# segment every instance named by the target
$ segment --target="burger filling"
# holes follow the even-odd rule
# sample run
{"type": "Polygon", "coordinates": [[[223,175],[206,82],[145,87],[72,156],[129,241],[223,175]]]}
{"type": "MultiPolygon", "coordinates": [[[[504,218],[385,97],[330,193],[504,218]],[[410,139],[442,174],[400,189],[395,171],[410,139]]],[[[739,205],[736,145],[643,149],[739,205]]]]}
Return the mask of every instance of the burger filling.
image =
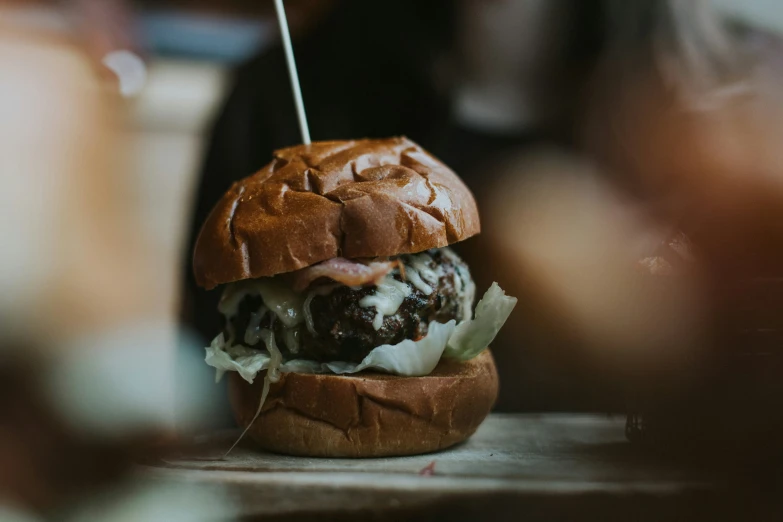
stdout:
{"type": "Polygon", "coordinates": [[[285,359],[303,359],[321,362],[343,361],[359,363],[374,349],[383,345],[395,345],[407,339],[417,341],[427,336],[431,324],[469,321],[472,317],[475,287],[466,264],[448,248],[423,253],[362,262],[342,259],[332,260],[293,274],[233,283],[226,288],[219,308],[226,320],[223,337],[229,345],[240,345],[250,348],[267,348],[272,340],[285,359]]]}

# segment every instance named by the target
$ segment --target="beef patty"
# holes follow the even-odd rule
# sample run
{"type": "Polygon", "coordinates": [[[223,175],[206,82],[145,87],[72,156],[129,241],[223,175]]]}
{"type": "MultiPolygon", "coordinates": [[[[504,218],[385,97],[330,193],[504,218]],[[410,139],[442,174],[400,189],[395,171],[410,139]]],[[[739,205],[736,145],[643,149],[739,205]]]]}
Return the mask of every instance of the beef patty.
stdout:
{"type": "MultiPolygon", "coordinates": [[[[373,324],[378,312],[375,307],[360,305],[363,299],[376,293],[378,289],[374,284],[356,288],[342,285],[329,285],[320,292],[314,292],[309,302],[312,325],[301,324],[289,332],[280,321],[274,320],[271,313],[265,315],[259,325],[263,328],[273,328],[278,346],[284,351],[287,359],[296,358],[326,362],[337,361],[360,362],[373,348],[386,344],[396,344],[406,339],[417,340],[426,335],[429,323],[433,321],[445,323],[453,319],[458,322],[468,317],[473,304],[473,285],[468,268],[463,261],[446,248],[412,256],[400,256],[404,269],[396,269],[388,276],[408,285],[410,292],[393,314],[384,316],[379,329],[373,324]],[[413,284],[413,271],[421,276],[420,285],[413,284]],[[427,285],[433,291],[425,293],[427,285]]],[[[259,295],[244,297],[226,329],[226,336],[232,330],[238,333],[234,342],[244,342],[242,334],[250,323],[252,314],[262,308],[263,301],[259,295]]]]}

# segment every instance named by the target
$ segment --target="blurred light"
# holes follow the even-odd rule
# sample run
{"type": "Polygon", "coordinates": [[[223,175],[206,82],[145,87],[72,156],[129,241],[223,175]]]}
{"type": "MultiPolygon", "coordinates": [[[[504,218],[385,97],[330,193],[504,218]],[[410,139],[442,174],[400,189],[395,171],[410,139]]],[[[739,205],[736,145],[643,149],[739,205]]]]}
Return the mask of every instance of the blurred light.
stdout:
{"type": "Polygon", "coordinates": [[[143,61],[135,54],[125,50],[119,50],[108,53],[103,59],[102,63],[117,75],[120,85],[120,93],[126,97],[132,97],[140,93],[143,89],[146,83],[147,76],[146,67],[143,61]]]}

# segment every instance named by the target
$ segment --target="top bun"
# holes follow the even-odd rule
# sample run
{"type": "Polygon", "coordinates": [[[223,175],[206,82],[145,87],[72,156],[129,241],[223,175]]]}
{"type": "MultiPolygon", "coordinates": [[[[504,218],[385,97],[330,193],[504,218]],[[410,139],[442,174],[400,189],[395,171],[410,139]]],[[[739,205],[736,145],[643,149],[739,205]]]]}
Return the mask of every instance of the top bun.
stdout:
{"type": "Polygon", "coordinates": [[[445,246],[468,238],[480,232],[478,210],[472,194],[455,173],[412,141],[402,137],[389,139],[319,142],[275,151],[273,161],[257,173],[234,184],[213,209],[202,228],[194,252],[194,270],[197,284],[208,289],[239,280],[270,276],[303,268],[334,257],[361,258],[414,253],[445,246]]]}

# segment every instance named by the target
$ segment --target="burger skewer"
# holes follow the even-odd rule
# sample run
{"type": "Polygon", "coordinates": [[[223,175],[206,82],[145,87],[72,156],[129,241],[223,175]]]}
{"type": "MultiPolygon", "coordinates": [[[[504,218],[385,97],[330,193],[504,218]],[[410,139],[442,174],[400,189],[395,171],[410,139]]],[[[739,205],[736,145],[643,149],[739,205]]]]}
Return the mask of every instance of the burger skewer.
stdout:
{"type": "Polygon", "coordinates": [[[295,102],[299,126],[303,144],[308,145],[311,143],[309,128],[306,116],[300,84],[286,15],[283,0],[275,0],[275,7],[280,28],[282,41],[288,68],[290,80],[295,102]]]}

